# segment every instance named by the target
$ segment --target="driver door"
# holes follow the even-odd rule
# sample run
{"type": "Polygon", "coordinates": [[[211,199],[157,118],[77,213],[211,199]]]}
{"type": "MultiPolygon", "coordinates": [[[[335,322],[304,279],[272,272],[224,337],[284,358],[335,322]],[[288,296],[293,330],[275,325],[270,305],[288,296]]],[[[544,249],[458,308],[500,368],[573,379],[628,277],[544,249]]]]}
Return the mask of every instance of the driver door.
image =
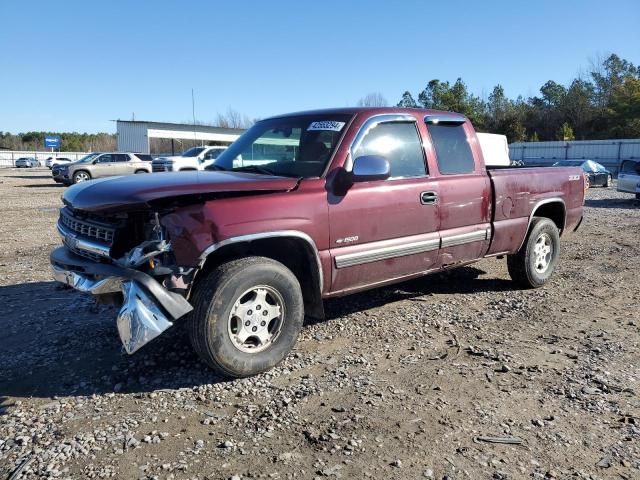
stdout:
{"type": "Polygon", "coordinates": [[[356,140],[352,146],[351,154],[354,161],[361,156],[375,155],[384,157],[390,163],[390,178],[383,180],[356,182],[341,196],[329,197],[330,249],[333,264],[332,293],[354,290],[437,268],[440,241],[439,222],[438,180],[428,176],[424,151],[416,120],[406,116],[384,115],[385,119],[378,122],[375,117],[371,117],[360,130],[365,134],[361,141],[356,140]]]}

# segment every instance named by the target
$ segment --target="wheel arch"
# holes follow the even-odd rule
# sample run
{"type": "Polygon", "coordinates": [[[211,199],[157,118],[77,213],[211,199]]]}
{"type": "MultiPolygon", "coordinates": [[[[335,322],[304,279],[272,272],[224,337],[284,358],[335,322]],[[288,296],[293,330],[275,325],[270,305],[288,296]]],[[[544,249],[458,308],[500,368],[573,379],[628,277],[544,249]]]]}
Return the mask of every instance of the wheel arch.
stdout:
{"type": "Polygon", "coordinates": [[[566,206],[564,200],[559,197],[555,197],[541,200],[535,204],[529,216],[527,227],[525,231],[525,235],[518,249],[519,251],[524,244],[531,227],[532,222],[535,217],[539,217],[548,218],[554,222],[559,231],[560,236],[562,236],[566,223],[566,206]]]}
{"type": "Polygon", "coordinates": [[[277,231],[233,237],[211,245],[203,251],[199,258],[200,264],[199,272],[194,279],[193,288],[197,286],[198,279],[203,272],[209,271],[224,262],[232,259],[251,255],[267,257],[280,262],[292,271],[301,285],[305,306],[305,313],[313,318],[324,319],[324,310],[322,298],[323,284],[323,272],[319,253],[313,239],[304,232],[289,230],[287,231],[277,231]]]}

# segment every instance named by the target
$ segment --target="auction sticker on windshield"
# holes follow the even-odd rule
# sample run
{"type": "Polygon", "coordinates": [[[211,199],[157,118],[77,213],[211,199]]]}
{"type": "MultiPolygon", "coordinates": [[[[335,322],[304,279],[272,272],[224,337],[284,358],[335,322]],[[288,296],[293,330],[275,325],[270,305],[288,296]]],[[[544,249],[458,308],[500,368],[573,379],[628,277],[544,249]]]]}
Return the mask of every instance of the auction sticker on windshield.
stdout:
{"type": "Polygon", "coordinates": [[[345,124],[345,122],[331,121],[317,121],[311,123],[307,129],[307,131],[323,130],[334,131],[340,131],[345,124]]]}

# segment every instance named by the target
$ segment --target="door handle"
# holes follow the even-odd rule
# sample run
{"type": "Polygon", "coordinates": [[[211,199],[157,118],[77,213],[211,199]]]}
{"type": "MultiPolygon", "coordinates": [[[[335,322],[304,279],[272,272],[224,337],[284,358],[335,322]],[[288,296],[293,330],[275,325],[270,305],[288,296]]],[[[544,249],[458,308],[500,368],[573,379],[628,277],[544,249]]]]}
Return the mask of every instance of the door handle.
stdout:
{"type": "Polygon", "coordinates": [[[436,192],[431,191],[427,191],[425,192],[421,192],[420,196],[420,200],[421,204],[433,204],[437,203],[437,200],[438,196],[436,192]]]}

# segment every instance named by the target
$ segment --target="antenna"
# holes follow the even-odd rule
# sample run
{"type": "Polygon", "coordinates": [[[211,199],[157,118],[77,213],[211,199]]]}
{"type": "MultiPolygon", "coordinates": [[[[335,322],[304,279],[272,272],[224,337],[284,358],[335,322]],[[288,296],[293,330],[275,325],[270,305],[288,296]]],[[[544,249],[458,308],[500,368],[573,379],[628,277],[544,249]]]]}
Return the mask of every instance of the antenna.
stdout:
{"type": "Polygon", "coordinates": [[[194,142],[197,143],[196,123],[195,108],[195,103],[194,90],[192,87],[192,114],[193,118],[194,136],[194,142]]]}

